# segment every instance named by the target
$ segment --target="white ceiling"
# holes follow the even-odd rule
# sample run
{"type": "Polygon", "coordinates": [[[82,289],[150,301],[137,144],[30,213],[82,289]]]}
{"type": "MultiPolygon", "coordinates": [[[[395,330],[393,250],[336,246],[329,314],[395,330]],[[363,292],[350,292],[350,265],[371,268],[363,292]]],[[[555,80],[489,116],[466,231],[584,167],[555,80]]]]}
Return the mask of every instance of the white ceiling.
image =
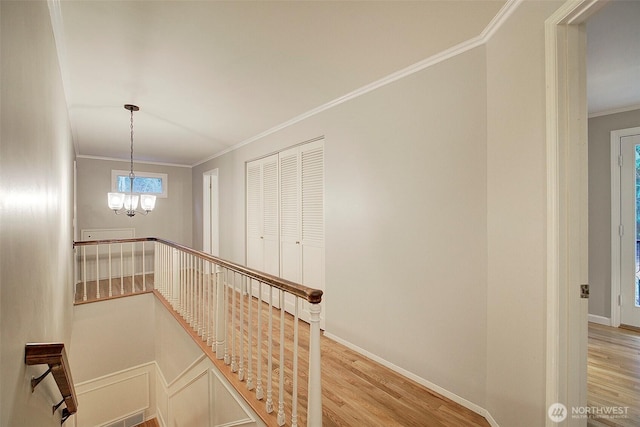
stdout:
{"type": "Polygon", "coordinates": [[[587,22],[587,88],[590,115],[596,115],[623,109],[640,108],[640,0],[615,0],[608,4],[587,22]]]}
{"type": "MultiPolygon", "coordinates": [[[[503,5],[504,1],[246,1],[84,1],[62,0],[52,14],[75,145],[79,155],[129,160],[129,112],[122,107],[126,103],[138,104],[141,110],[135,114],[135,160],[184,165],[194,165],[233,146],[249,140],[296,117],[437,53],[442,49],[443,38],[447,46],[453,46],[479,35],[503,5]]],[[[618,12],[607,21],[607,8],[589,22],[589,29],[602,44],[592,55],[593,38],[589,32],[589,56],[609,54],[613,50],[609,37],[622,28],[609,22],[631,22],[629,11],[618,12]]],[[[612,100],[600,105],[602,97],[590,84],[605,75],[605,67],[595,68],[589,60],[589,96],[594,106],[611,108],[612,100]]],[[[638,52],[638,26],[619,37],[635,37],[630,46],[638,52]]],[[[621,84],[622,78],[618,75],[606,84],[609,94],[613,83],[621,84]]],[[[623,46],[617,40],[613,47],[623,46]]]]}

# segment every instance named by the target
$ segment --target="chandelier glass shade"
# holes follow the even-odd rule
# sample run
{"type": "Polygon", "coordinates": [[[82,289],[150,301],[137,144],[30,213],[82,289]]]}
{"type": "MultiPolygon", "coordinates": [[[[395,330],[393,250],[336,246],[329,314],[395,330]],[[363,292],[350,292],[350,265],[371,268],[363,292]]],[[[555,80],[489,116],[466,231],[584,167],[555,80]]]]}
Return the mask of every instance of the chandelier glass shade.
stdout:
{"type": "Polygon", "coordinates": [[[137,213],[145,215],[154,209],[156,200],[156,196],[147,194],[133,194],[135,175],[133,169],[133,111],[140,111],[138,106],[130,104],[125,104],[124,108],[130,111],[130,156],[130,166],[129,181],[130,179],[129,193],[113,192],[108,192],[108,206],[117,214],[124,213],[128,216],[133,217],[137,213]],[[138,205],[139,201],[142,211],[138,210],[138,205]]]}

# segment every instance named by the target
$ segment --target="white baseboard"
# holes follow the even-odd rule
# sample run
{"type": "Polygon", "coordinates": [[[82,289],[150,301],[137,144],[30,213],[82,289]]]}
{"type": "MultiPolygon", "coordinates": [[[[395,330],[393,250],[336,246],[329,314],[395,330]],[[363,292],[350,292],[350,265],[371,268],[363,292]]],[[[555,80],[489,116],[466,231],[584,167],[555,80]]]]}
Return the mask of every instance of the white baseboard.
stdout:
{"type": "Polygon", "coordinates": [[[588,314],[588,321],[594,323],[609,326],[611,326],[611,319],[606,317],[600,316],[598,315],[588,314]]]}
{"type": "Polygon", "coordinates": [[[324,336],[337,342],[359,353],[404,376],[451,400],[472,411],[484,417],[492,427],[500,427],[487,410],[474,403],[467,400],[431,382],[388,361],[330,333],[325,331],[324,336]]]}

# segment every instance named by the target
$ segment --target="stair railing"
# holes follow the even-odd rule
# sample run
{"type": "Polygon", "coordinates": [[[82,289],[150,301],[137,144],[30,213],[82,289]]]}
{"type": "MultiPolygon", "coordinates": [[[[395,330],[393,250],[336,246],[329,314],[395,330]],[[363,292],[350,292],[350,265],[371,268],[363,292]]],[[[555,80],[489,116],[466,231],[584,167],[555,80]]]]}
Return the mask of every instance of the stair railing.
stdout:
{"type": "Polygon", "coordinates": [[[267,425],[302,425],[306,419],[307,426],[322,426],[322,412],[320,358],[320,305],[323,292],[227,261],[173,242],[155,238],[139,238],[80,242],[75,242],[78,277],[76,284],[76,301],[87,302],[93,299],[104,299],[106,294],[126,295],[153,290],[157,297],[193,331],[192,336],[197,337],[202,348],[210,349],[210,356],[218,366],[226,366],[225,374],[267,425]],[[92,291],[95,282],[98,292],[92,291]]]}
{"type": "Polygon", "coordinates": [[[32,377],[31,382],[31,389],[33,393],[38,384],[45,379],[51,373],[55,381],[62,396],[62,400],[58,403],[52,406],[52,411],[55,415],[56,410],[64,403],[66,407],[62,409],[61,421],[61,425],[72,415],[77,412],[77,399],[69,365],[63,343],[29,343],[25,345],[25,364],[29,366],[32,365],[48,365],[48,369],[38,377],[32,377]]]}

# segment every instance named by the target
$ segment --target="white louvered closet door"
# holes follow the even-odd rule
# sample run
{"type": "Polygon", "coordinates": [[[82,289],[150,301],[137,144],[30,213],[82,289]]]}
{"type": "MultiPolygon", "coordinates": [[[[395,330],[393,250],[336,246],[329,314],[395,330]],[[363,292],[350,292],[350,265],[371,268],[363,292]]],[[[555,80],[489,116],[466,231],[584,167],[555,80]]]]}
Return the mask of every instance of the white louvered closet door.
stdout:
{"type": "Polygon", "coordinates": [[[301,257],[302,252],[301,248],[300,193],[300,172],[299,147],[293,148],[279,153],[280,175],[280,212],[281,216],[280,229],[280,259],[281,277],[298,283],[302,282],[301,257]]]}
{"type": "Polygon", "coordinates": [[[247,224],[247,266],[254,269],[263,270],[264,266],[262,230],[262,218],[263,214],[262,201],[262,162],[259,160],[247,164],[246,169],[246,198],[247,214],[246,218],[247,224]]]}
{"type": "MultiPolygon", "coordinates": [[[[324,290],[324,164],[323,141],[316,141],[284,151],[279,154],[280,176],[280,255],[281,277],[312,287],[324,290]]],[[[293,299],[289,297],[286,301],[286,310],[293,311],[293,299]]],[[[324,327],[324,316],[321,317],[321,327],[324,327]]],[[[302,318],[307,317],[301,312],[302,318]]]]}
{"type": "Polygon", "coordinates": [[[247,200],[247,266],[274,275],[279,276],[279,242],[278,187],[278,155],[274,155],[248,163],[246,168],[247,200]]]}
{"type": "Polygon", "coordinates": [[[302,282],[307,286],[324,290],[324,158],[323,141],[317,141],[300,147],[301,183],[301,233],[302,257],[301,261],[302,277],[302,282]]]}

